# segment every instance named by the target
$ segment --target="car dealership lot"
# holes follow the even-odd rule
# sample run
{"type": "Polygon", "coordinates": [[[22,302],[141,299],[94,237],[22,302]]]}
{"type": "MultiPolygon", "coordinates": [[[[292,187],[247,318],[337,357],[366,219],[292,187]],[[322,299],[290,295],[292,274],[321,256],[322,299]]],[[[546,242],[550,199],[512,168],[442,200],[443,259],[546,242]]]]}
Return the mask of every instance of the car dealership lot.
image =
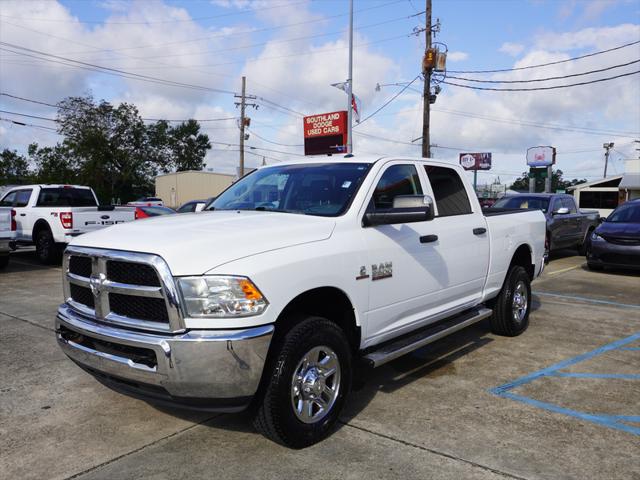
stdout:
{"type": "Polygon", "coordinates": [[[52,322],[61,296],[60,268],[39,266],[32,251],[13,253],[9,268],[0,274],[0,324],[3,333],[0,354],[4,372],[0,377],[0,476],[4,478],[288,478],[292,477],[356,479],[371,476],[386,478],[640,478],[640,275],[634,274],[586,271],[583,257],[561,255],[554,258],[541,278],[533,283],[534,302],[530,329],[521,336],[510,339],[492,335],[485,321],[375,371],[361,372],[358,390],[353,393],[338,431],[319,445],[300,451],[284,449],[254,432],[246,415],[222,415],[161,409],[110,391],[70,362],[56,345],[52,322]]]}

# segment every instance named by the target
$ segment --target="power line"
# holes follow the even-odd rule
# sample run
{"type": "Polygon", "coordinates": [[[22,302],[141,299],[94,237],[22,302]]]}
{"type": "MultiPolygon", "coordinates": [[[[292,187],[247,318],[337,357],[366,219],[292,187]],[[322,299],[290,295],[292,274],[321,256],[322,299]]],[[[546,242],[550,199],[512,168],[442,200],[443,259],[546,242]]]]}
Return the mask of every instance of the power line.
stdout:
{"type": "MultiPolygon", "coordinates": [[[[147,121],[155,121],[178,122],[186,122],[190,120],[194,120],[198,122],[214,122],[221,121],[236,120],[237,117],[212,118],[198,119],[193,118],[181,119],[172,119],[154,118],[142,117],[142,120],[147,121]]],[[[46,106],[59,109],[69,109],[62,106],[40,101],[14,95],[3,92],[0,92],[0,96],[6,96],[15,99],[32,103],[46,106]]],[[[45,120],[56,121],[56,119],[45,118],[43,117],[37,117],[45,120]]],[[[13,113],[17,115],[25,115],[18,113],[13,113]]]]}
{"type": "Polygon", "coordinates": [[[608,81],[640,73],[640,70],[609,77],[590,81],[588,81],[570,84],[544,87],[526,88],[502,88],[478,87],[466,85],[445,81],[440,82],[442,83],[453,86],[477,90],[494,91],[509,91],[513,92],[532,91],[536,91],[549,90],[572,87],[585,85],[608,81]]]}
{"type": "Polygon", "coordinates": [[[560,64],[606,53],[622,49],[634,45],[639,44],[640,40],[638,41],[631,42],[615,47],[572,58],[547,63],[507,69],[485,70],[469,70],[465,71],[453,70],[447,70],[448,73],[489,73],[496,73],[523,70],[548,66],[560,64]]]}
{"type": "MultiPolygon", "coordinates": [[[[238,46],[216,50],[204,50],[185,53],[184,52],[171,54],[167,54],[152,56],[145,56],[145,58],[150,59],[178,57],[182,58],[199,55],[206,55],[218,53],[227,53],[225,52],[249,49],[266,45],[294,43],[303,40],[325,37],[344,33],[346,30],[342,29],[337,31],[327,32],[279,40],[272,40],[246,45],[238,46]]],[[[363,26],[353,30],[360,31],[369,28],[371,28],[408,19],[407,15],[363,26]]]]}
{"type": "MultiPolygon", "coordinates": [[[[289,152],[270,149],[260,147],[250,146],[246,146],[244,147],[253,150],[258,150],[270,152],[296,156],[301,157],[305,157],[305,155],[289,152]]],[[[210,143],[218,145],[222,145],[234,147],[240,147],[240,145],[231,143],[211,141],[210,143]]]]}
{"type": "Polygon", "coordinates": [[[399,96],[407,90],[421,75],[417,75],[413,80],[396,94],[393,96],[375,111],[360,121],[357,126],[362,125],[366,121],[375,115],[396,99],[399,96]]]}
{"type": "Polygon", "coordinates": [[[57,133],[57,130],[54,128],[44,126],[20,122],[15,120],[0,117],[0,120],[20,126],[37,128],[40,129],[57,133]]]}
{"type": "Polygon", "coordinates": [[[524,80],[484,80],[467,78],[463,77],[449,76],[445,78],[449,78],[471,82],[498,84],[505,83],[511,84],[516,83],[526,83],[541,82],[553,80],[563,79],[587,75],[597,73],[627,66],[640,62],[640,58],[626,63],[595,70],[573,74],[543,78],[524,80]]]}
{"type": "Polygon", "coordinates": [[[24,117],[37,119],[50,121],[54,122],[58,121],[55,119],[39,116],[14,112],[2,110],[0,110],[0,113],[2,113],[20,116],[24,117]]]}
{"type": "Polygon", "coordinates": [[[303,144],[285,144],[270,140],[261,136],[254,131],[249,129],[252,135],[266,142],[280,146],[289,147],[302,147],[305,145],[303,144]]]}
{"type": "MultiPolygon", "coordinates": [[[[82,67],[93,69],[97,69],[106,73],[118,76],[125,76],[129,78],[155,83],[161,83],[170,86],[201,90],[227,94],[235,94],[235,92],[219,89],[173,81],[130,72],[80,61],[41,51],[24,47],[6,42],[0,42],[0,45],[51,58],[80,65],[82,67]]],[[[35,58],[39,58],[25,53],[12,51],[5,48],[3,50],[18,54],[35,58]]],[[[49,60],[46,58],[40,58],[42,60],[49,60]]]]}
{"type": "MultiPolygon", "coordinates": [[[[230,32],[231,33],[222,32],[201,37],[178,41],[125,47],[114,49],[97,49],[95,52],[89,51],[67,52],[66,54],[76,54],[105,52],[118,52],[128,50],[151,48],[155,48],[210,40],[220,38],[227,38],[242,35],[260,33],[269,31],[280,30],[296,26],[319,23],[317,19],[309,20],[270,27],[230,32]]],[[[398,0],[382,4],[357,10],[356,13],[360,13],[381,8],[402,2],[404,0],[398,0]]],[[[340,14],[330,15],[322,18],[323,21],[335,19],[349,15],[348,13],[342,13],[340,14]]],[[[8,22],[3,22],[21,28],[26,28],[19,25],[15,25],[8,22]]],[[[368,28],[369,26],[358,27],[361,28],[368,28]]],[[[405,18],[411,17],[401,17],[400,19],[405,18]]]]}

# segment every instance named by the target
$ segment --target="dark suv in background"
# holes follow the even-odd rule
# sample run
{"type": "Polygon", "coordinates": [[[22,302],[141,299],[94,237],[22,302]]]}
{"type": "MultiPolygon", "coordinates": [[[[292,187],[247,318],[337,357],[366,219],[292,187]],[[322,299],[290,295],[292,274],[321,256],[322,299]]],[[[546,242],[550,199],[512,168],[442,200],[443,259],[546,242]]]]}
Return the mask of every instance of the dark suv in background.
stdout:
{"type": "Polygon", "coordinates": [[[588,267],[594,270],[601,269],[606,266],[618,268],[633,269],[640,269],[640,199],[635,199],[627,202],[617,207],[591,235],[587,247],[586,255],[588,267]]]}

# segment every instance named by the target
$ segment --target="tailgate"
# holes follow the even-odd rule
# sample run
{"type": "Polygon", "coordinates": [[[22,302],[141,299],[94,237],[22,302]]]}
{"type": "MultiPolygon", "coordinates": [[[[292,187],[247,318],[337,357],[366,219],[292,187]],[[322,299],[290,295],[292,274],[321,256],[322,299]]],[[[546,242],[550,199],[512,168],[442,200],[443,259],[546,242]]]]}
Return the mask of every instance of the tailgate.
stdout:
{"type": "Polygon", "coordinates": [[[112,210],[100,210],[96,207],[89,207],[85,208],[73,208],[73,224],[74,230],[78,230],[83,233],[89,232],[117,224],[124,223],[135,219],[135,209],[131,208],[116,208],[112,210]]]}
{"type": "Polygon", "coordinates": [[[13,238],[13,233],[11,230],[11,214],[12,208],[0,208],[0,239],[13,238]]]}

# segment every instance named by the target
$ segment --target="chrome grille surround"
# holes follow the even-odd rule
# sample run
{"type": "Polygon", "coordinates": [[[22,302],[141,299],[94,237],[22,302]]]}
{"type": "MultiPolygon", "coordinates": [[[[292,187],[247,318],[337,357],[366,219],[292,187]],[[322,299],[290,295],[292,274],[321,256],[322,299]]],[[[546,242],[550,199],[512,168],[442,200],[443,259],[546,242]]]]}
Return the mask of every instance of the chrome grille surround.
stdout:
{"type": "Polygon", "coordinates": [[[65,251],[63,259],[63,287],[65,302],[78,313],[99,322],[142,330],[162,332],[181,332],[185,330],[177,288],[168,266],[161,257],[151,254],[74,246],[69,246],[65,251]],[[164,298],[169,322],[142,320],[119,315],[110,310],[109,293],[115,293],[140,297],[159,298],[164,298]],[[108,279],[107,274],[107,262],[111,260],[122,261],[137,264],[142,264],[152,267],[160,279],[160,286],[148,286],[119,283],[108,279]],[[92,272],[90,278],[74,274],[68,270],[71,256],[91,257],[92,272]],[[72,299],[70,284],[88,288],[93,292],[95,308],[91,308],[72,299]]]}

